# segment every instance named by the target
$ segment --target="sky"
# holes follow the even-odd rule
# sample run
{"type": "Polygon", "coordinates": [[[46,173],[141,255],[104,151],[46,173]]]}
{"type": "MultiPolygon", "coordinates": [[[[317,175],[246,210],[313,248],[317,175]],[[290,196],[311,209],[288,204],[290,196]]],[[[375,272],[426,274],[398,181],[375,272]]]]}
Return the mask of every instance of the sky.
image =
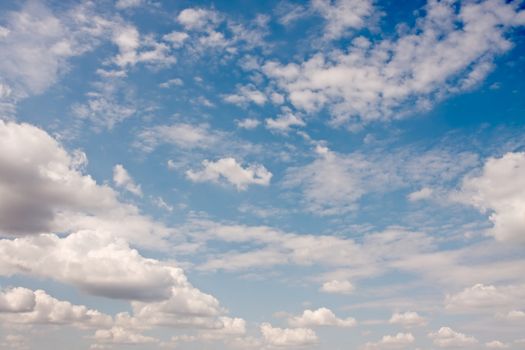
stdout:
{"type": "Polygon", "coordinates": [[[373,0],[247,1],[122,0],[114,1],[7,0],[0,2],[0,349],[235,349],[402,350],[473,349],[525,349],[525,25],[525,2],[496,0],[389,1],[373,0]]]}

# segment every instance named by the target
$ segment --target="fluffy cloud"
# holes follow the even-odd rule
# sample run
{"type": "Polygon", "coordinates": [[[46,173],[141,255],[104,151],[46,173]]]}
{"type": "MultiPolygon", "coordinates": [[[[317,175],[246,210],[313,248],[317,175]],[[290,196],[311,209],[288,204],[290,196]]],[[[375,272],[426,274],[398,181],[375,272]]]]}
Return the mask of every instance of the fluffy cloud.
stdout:
{"type": "Polygon", "coordinates": [[[24,234],[35,234],[43,232],[69,232],[90,229],[108,230],[117,235],[126,237],[135,244],[160,247],[165,244],[162,239],[171,230],[141,214],[136,207],[119,201],[117,193],[106,185],[99,185],[88,175],[83,174],[82,169],[87,159],[84,153],[78,151],[69,153],[54,139],[44,131],[28,124],[7,123],[0,121],[0,146],[5,152],[0,153],[0,194],[3,199],[0,203],[0,231],[5,234],[17,235],[24,234]]]}
{"type": "Polygon", "coordinates": [[[365,344],[364,349],[370,350],[377,349],[400,349],[405,348],[416,341],[414,337],[411,333],[398,333],[395,335],[387,335],[383,336],[381,340],[377,342],[370,342],[365,344]]]}
{"type": "Polygon", "coordinates": [[[296,115],[289,112],[287,112],[274,119],[268,117],[265,121],[265,125],[268,130],[279,133],[287,133],[294,127],[302,127],[306,125],[302,118],[296,115]]]}
{"type": "Polygon", "coordinates": [[[403,313],[394,313],[391,318],[390,317],[389,323],[394,324],[398,324],[402,325],[406,327],[417,326],[425,325],[427,322],[425,318],[421,317],[418,313],[414,312],[407,312],[403,313]]]}
{"type": "Polygon", "coordinates": [[[199,171],[194,171],[190,170],[186,172],[186,176],[192,181],[197,182],[207,182],[205,181],[217,182],[221,179],[224,179],[228,182],[236,186],[237,190],[244,190],[250,185],[254,184],[266,186],[269,185],[272,175],[264,166],[256,164],[247,166],[245,169],[233,158],[223,158],[214,162],[206,160],[202,163],[204,168],[199,171]]]}
{"type": "MultiPolygon", "coordinates": [[[[355,38],[346,52],[317,53],[305,62],[283,65],[276,62],[267,62],[262,69],[287,94],[290,101],[296,108],[309,112],[315,112],[327,106],[332,114],[331,122],[336,125],[362,123],[378,120],[398,118],[414,108],[424,109],[429,107],[434,101],[470,88],[484,79],[491,69],[494,58],[510,49],[512,45],[504,36],[512,27],[523,25],[525,21],[516,4],[495,0],[488,0],[474,3],[468,2],[458,6],[452,2],[441,2],[430,0],[426,6],[426,16],[417,20],[414,28],[396,38],[372,42],[363,37],[355,38]]],[[[339,5],[363,9],[363,13],[370,12],[369,1],[338,1],[335,6],[328,6],[329,11],[337,12],[339,5]]],[[[332,36],[338,36],[348,24],[343,21],[333,20],[332,36]]],[[[342,11],[335,18],[353,19],[342,11]]],[[[317,1],[323,6],[329,1],[317,1]]],[[[356,18],[359,24],[359,14],[356,18]]]]}
{"type": "Polygon", "coordinates": [[[524,307],[525,293],[525,286],[501,286],[497,287],[492,285],[477,284],[456,294],[450,294],[445,297],[445,305],[448,310],[458,312],[477,312],[490,311],[513,308],[514,307],[524,307]]]}
{"type": "Polygon", "coordinates": [[[281,347],[305,346],[314,344],[318,342],[318,338],[313,330],[306,328],[277,328],[268,323],[262,323],[260,329],[266,343],[271,346],[281,347]]]}
{"type": "Polygon", "coordinates": [[[485,163],[481,173],[477,176],[466,177],[463,181],[460,192],[455,195],[455,199],[478,208],[482,212],[491,211],[489,218],[493,225],[489,232],[498,240],[525,244],[525,153],[508,153],[500,158],[489,158],[485,163]]]}
{"type": "Polygon", "coordinates": [[[94,337],[97,343],[108,344],[125,344],[134,345],[139,344],[154,343],[158,341],[154,338],[140,334],[139,334],[134,331],[120,327],[113,327],[110,329],[103,329],[97,330],[94,337]]]}
{"type": "Polygon", "coordinates": [[[257,119],[251,118],[245,118],[247,119],[237,120],[236,123],[239,128],[251,130],[249,129],[255,129],[260,123],[261,122],[257,119]]]}
{"type": "Polygon", "coordinates": [[[266,103],[267,99],[266,95],[259,91],[252,85],[246,86],[239,86],[237,89],[237,93],[223,96],[224,101],[237,105],[244,106],[250,103],[254,103],[260,106],[264,105],[266,103]]]}
{"type": "Polygon", "coordinates": [[[141,186],[136,184],[127,171],[121,164],[116,164],[113,169],[113,180],[118,187],[122,187],[127,191],[142,198],[142,193],[141,186]]]}
{"type": "Polygon", "coordinates": [[[358,29],[364,27],[367,18],[371,17],[374,12],[373,0],[338,0],[334,1],[330,0],[311,0],[311,6],[312,10],[318,12],[326,21],[324,32],[324,39],[331,40],[337,39],[345,35],[348,29],[358,29]]]}
{"type": "Polygon", "coordinates": [[[417,191],[410,193],[407,197],[411,202],[415,202],[421,200],[427,199],[431,197],[433,193],[433,189],[426,187],[423,188],[417,191]]]}
{"type": "Polygon", "coordinates": [[[71,8],[58,14],[54,14],[40,2],[29,1],[18,11],[6,12],[4,27],[0,36],[0,75],[11,87],[18,97],[40,93],[56,82],[59,76],[68,70],[68,59],[82,54],[94,48],[97,39],[104,31],[108,21],[94,13],[90,5],[82,5],[71,8]]]}
{"type": "Polygon", "coordinates": [[[350,281],[345,280],[339,281],[341,280],[332,280],[330,281],[324,282],[320,290],[326,293],[339,294],[350,294],[354,291],[354,287],[350,281]]]}
{"type": "Polygon", "coordinates": [[[316,310],[305,310],[301,316],[297,316],[289,318],[288,321],[289,325],[293,327],[307,327],[324,326],[347,327],[352,327],[356,325],[356,320],[350,317],[345,319],[337,318],[335,314],[329,309],[324,307],[316,310]]]}
{"type": "Polygon", "coordinates": [[[478,343],[478,341],[473,337],[465,335],[465,334],[453,331],[450,327],[442,327],[436,332],[430,333],[429,336],[433,341],[435,345],[446,348],[451,347],[457,347],[461,348],[470,347],[478,343]]]}
{"type": "Polygon", "coordinates": [[[488,348],[495,349],[505,349],[510,347],[509,345],[500,341],[496,340],[490,342],[488,342],[484,345],[488,348]]]}
{"type": "Polygon", "coordinates": [[[111,317],[96,310],[89,309],[82,305],[74,305],[66,301],[61,301],[52,297],[42,290],[31,291],[30,289],[18,287],[0,291],[0,321],[12,324],[41,324],[64,325],[70,325],[82,328],[95,328],[110,327],[113,321],[111,317]]]}
{"type": "Polygon", "coordinates": [[[177,17],[177,21],[186,29],[191,30],[204,30],[212,28],[221,20],[221,16],[215,11],[202,8],[188,8],[181,11],[177,17]]]}

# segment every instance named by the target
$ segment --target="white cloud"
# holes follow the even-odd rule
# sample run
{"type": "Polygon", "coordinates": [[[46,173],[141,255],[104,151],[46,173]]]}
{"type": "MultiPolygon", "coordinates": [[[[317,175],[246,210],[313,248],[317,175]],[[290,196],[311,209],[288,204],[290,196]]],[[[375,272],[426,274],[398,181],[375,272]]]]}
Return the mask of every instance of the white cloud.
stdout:
{"type": "Polygon", "coordinates": [[[169,125],[160,125],[142,130],[139,134],[135,146],[149,153],[161,144],[172,144],[183,149],[206,148],[218,141],[220,135],[210,130],[209,126],[205,124],[195,125],[184,123],[177,123],[169,125]]]}
{"type": "Polygon", "coordinates": [[[494,225],[488,232],[498,240],[519,243],[525,243],[525,215],[522,215],[525,211],[525,152],[517,153],[508,153],[499,158],[489,158],[485,163],[481,173],[477,176],[469,176],[464,178],[460,192],[452,196],[455,200],[477,207],[481,212],[491,211],[489,218],[494,225]]]}
{"type": "Polygon", "coordinates": [[[417,191],[411,193],[406,197],[410,200],[408,201],[414,202],[430,198],[433,194],[433,189],[426,187],[424,187],[417,191]]]}
{"type": "Polygon", "coordinates": [[[223,96],[224,101],[237,105],[241,106],[245,106],[249,103],[253,103],[260,106],[264,105],[267,101],[267,96],[258,90],[252,85],[247,85],[245,86],[238,86],[236,93],[223,96]]]}
{"type": "Polygon", "coordinates": [[[505,349],[510,347],[509,345],[500,341],[496,340],[493,341],[485,343],[485,345],[487,348],[496,349],[505,349]]]}
{"type": "Polygon", "coordinates": [[[445,297],[445,306],[447,310],[458,312],[478,312],[499,310],[525,306],[525,286],[501,286],[497,287],[492,285],[477,284],[456,294],[450,294],[445,297]]]}
{"type": "Polygon", "coordinates": [[[11,87],[14,93],[19,99],[28,95],[41,93],[58,80],[59,76],[68,71],[70,58],[80,55],[94,48],[95,44],[107,25],[107,21],[94,13],[90,5],[80,5],[61,12],[57,14],[51,12],[43,3],[30,1],[25,3],[19,11],[5,12],[6,23],[2,30],[0,45],[0,75],[11,87]]]}
{"type": "Polygon", "coordinates": [[[146,216],[141,215],[137,207],[119,201],[117,192],[106,185],[99,185],[88,175],[83,174],[82,169],[87,159],[83,153],[79,152],[68,153],[59,143],[44,131],[28,124],[7,123],[0,121],[0,147],[8,152],[0,152],[0,194],[3,199],[0,203],[0,231],[4,234],[16,235],[25,234],[36,234],[44,232],[70,232],[93,229],[109,231],[118,236],[125,237],[132,243],[151,247],[161,247],[166,245],[162,238],[169,233],[170,229],[146,216]]]}
{"type": "Polygon", "coordinates": [[[183,45],[189,37],[189,35],[184,32],[174,31],[170,33],[163,36],[163,40],[170,42],[173,47],[175,48],[179,48],[183,46],[183,45]]]}
{"type": "Polygon", "coordinates": [[[204,30],[214,28],[217,23],[220,22],[221,18],[219,14],[213,10],[210,10],[202,8],[188,8],[181,11],[177,17],[177,21],[186,29],[191,30],[204,30]]]}
{"type": "Polygon", "coordinates": [[[0,321],[5,323],[16,324],[40,324],[63,325],[70,325],[82,328],[99,328],[111,326],[113,321],[111,317],[96,310],[89,309],[82,305],[74,305],[69,302],[55,299],[42,290],[33,291],[26,288],[18,287],[0,291],[0,321]]]}
{"type": "Polygon", "coordinates": [[[409,312],[401,313],[394,313],[391,318],[390,317],[389,323],[394,324],[399,324],[405,326],[403,327],[421,326],[426,324],[427,323],[426,319],[422,317],[416,312],[412,312],[408,311],[409,312]]]}
{"type": "Polygon", "coordinates": [[[281,115],[274,119],[268,118],[265,120],[266,128],[271,131],[279,133],[287,133],[294,127],[302,127],[306,125],[302,118],[290,112],[288,112],[281,115]]]}
{"type": "Polygon", "coordinates": [[[505,315],[503,316],[507,319],[513,321],[517,321],[521,320],[525,321],[525,311],[517,310],[511,310],[505,315]]]}
{"type": "Polygon", "coordinates": [[[356,320],[350,317],[345,319],[341,319],[337,317],[330,309],[322,307],[316,310],[305,310],[301,316],[297,316],[289,318],[288,321],[289,325],[293,327],[307,327],[324,326],[347,327],[352,327],[356,325],[356,320]]]}
{"type": "Polygon", "coordinates": [[[351,294],[354,290],[355,289],[351,282],[346,280],[332,280],[324,283],[323,284],[320,290],[323,292],[327,293],[338,294],[351,294]]]}
{"type": "Polygon", "coordinates": [[[253,118],[245,118],[247,119],[237,120],[236,123],[239,128],[251,130],[251,129],[255,129],[260,123],[261,122],[257,119],[253,118]]]}
{"type": "Polygon", "coordinates": [[[113,180],[117,186],[123,188],[127,191],[137,196],[142,197],[142,193],[141,186],[136,184],[127,171],[121,164],[116,164],[113,169],[113,180]]]}
{"type": "Polygon", "coordinates": [[[312,345],[318,343],[318,338],[313,330],[306,328],[277,328],[268,323],[261,324],[260,329],[266,343],[271,346],[280,347],[288,347],[312,345]]]}
{"type": "Polygon", "coordinates": [[[371,349],[369,350],[378,349],[401,349],[405,348],[416,341],[414,337],[411,333],[398,333],[395,335],[387,335],[383,336],[381,340],[377,342],[370,342],[365,344],[364,349],[371,349]]]}
{"type": "Polygon", "coordinates": [[[368,18],[372,16],[375,11],[372,0],[312,0],[310,5],[312,9],[320,14],[326,21],[324,32],[324,38],[330,40],[339,39],[347,34],[348,29],[358,29],[364,27],[368,18]]]}
{"type": "Polygon", "coordinates": [[[451,347],[467,348],[473,346],[479,342],[473,337],[465,335],[465,334],[453,331],[450,327],[441,327],[437,332],[429,333],[429,338],[433,339],[433,343],[437,346],[446,348],[451,347]]]}
{"type": "Polygon", "coordinates": [[[140,6],[143,4],[143,0],[118,0],[115,5],[116,8],[120,9],[124,9],[136,7],[140,6]]]}
{"type": "Polygon", "coordinates": [[[264,166],[257,164],[250,165],[244,168],[233,158],[223,158],[214,162],[206,160],[202,162],[204,168],[199,171],[194,171],[190,170],[186,172],[187,178],[195,182],[204,182],[209,181],[214,182],[218,182],[223,179],[232,184],[235,185],[238,190],[246,190],[248,186],[253,184],[265,186],[269,185],[272,175],[264,166]]]}
{"type": "MultiPolygon", "coordinates": [[[[509,50],[512,46],[505,36],[513,27],[523,25],[525,21],[516,4],[488,0],[474,3],[469,2],[458,5],[452,2],[431,1],[426,6],[426,17],[416,19],[414,28],[392,39],[387,38],[372,42],[362,37],[355,38],[346,52],[336,51],[326,53],[320,52],[303,62],[284,65],[274,62],[267,62],[262,69],[282,90],[296,108],[311,113],[327,107],[332,114],[331,123],[335,125],[344,124],[350,126],[380,120],[397,119],[416,109],[426,109],[433,103],[448,96],[465,90],[482,81],[490,71],[495,57],[509,50]]],[[[337,20],[332,22],[335,26],[333,32],[339,34],[341,26],[337,20]]],[[[366,1],[347,1],[348,4],[359,3],[366,4],[366,1]]],[[[352,19],[340,11],[338,17],[352,19]]],[[[319,2],[326,5],[326,1],[319,2]]]]}
{"type": "Polygon", "coordinates": [[[298,187],[301,191],[303,204],[308,211],[321,215],[337,215],[346,213],[356,210],[361,198],[370,193],[385,193],[397,189],[419,185],[426,187],[430,185],[438,187],[446,185],[451,186],[450,182],[465,174],[470,169],[478,165],[478,156],[469,152],[455,152],[437,147],[433,149],[424,151],[408,148],[390,149],[387,155],[373,151],[365,153],[358,152],[343,154],[332,151],[325,146],[318,144],[315,149],[315,158],[311,163],[301,166],[288,168],[283,182],[285,187],[294,188],[298,187]]]}
{"type": "Polygon", "coordinates": [[[171,79],[163,83],[159,84],[159,87],[164,88],[169,88],[173,86],[181,86],[184,84],[182,80],[178,78],[173,78],[175,79],[171,79]]]}
{"type": "Polygon", "coordinates": [[[125,344],[134,345],[139,344],[154,343],[158,341],[154,338],[140,334],[135,331],[127,329],[120,327],[113,327],[110,329],[101,329],[96,331],[94,338],[98,343],[109,344],[125,344]]]}

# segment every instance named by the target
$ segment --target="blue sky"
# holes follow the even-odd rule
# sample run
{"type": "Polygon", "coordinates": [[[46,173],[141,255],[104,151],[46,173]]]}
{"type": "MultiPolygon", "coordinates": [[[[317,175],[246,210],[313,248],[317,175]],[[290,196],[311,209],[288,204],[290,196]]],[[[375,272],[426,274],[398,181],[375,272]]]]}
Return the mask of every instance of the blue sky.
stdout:
{"type": "Polygon", "coordinates": [[[327,0],[295,1],[35,1],[4,1],[0,5],[0,338],[1,349],[366,349],[525,349],[525,101],[525,4],[521,1],[421,1],[327,0]]]}

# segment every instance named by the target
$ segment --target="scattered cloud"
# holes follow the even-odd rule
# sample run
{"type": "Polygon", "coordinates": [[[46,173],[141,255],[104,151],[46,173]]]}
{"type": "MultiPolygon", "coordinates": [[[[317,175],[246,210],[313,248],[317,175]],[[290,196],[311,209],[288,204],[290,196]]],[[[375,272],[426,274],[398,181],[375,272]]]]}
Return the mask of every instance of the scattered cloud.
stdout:
{"type": "Polygon", "coordinates": [[[141,186],[136,184],[127,171],[121,164],[116,164],[113,169],[113,180],[116,185],[137,196],[142,197],[143,195],[141,188],[141,186]]]}
{"type": "Polygon", "coordinates": [[[312,345],[318,343],[318,338],[313,330],[306,328],[277,328],[268,323],[262,323],[260,329],[266,343],[271,346],[280,347],[288,347],[312,345]]]}
{"type": "Polygon", "coordinates": [[[324,326],[347,327],[354,327],[357,323],[355,319],[351,317],[345,319],[341,319],[337,317],[330,309],[322,307],[316,310],[305,310],[301,316],[295,316],[288,319],[289,325],[293,327],[309,327],[324,326]]]}
{"type": "Polygon", "coordinates": [[[433,343],[437,346],[445,348],[453,347],[466,348],[471,347],[479,342],[474,337],[468,336],[462,333],[457,332],[448,327],[441,327],[437,332],[429,333],[429,338],[433,339],[433,343]]]}
{"type": "Polygon", "coordinates": [[[323,292],[327,293],[338,294],[349,294],[353,293],[354,289],[355,289],[351,282],[346,280],[332,280],[330,281],[324,282],[320,290],[323,292]]]}
{"type": "Polygon", "coordinates": [[[257,164],[250,165],[244,168],[233,158],[223,158],[214,162],[206,160],[202,161],[203,169],[199,171],[188,170],[186,173],[187,178],[194,182],[218,182],[223,179],[232,184],[240,191],[246,190],[248,186],[253,184],[265,186],[268,186],[272,177],[272,173],[267,170],[264,166],[257,164]]]}

